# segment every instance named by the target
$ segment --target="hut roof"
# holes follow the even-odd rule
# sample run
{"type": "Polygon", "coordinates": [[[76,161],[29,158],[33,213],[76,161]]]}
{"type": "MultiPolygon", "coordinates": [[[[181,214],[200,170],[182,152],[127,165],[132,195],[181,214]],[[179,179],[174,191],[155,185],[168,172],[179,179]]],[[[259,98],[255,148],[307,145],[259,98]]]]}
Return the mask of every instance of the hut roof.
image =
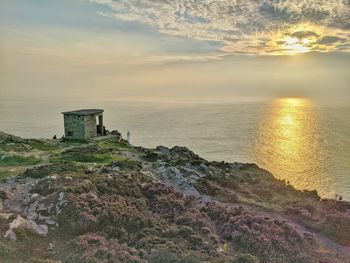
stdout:
{"type": "Polygon", "coordinates": [[[80,110],[76,110],[72,111],[62,112],[62,114],[69,115],[76,115],[80,116],[93,115],[98,115],[103,113],[105,111],[102,109],[82,109],[80,110]]]}

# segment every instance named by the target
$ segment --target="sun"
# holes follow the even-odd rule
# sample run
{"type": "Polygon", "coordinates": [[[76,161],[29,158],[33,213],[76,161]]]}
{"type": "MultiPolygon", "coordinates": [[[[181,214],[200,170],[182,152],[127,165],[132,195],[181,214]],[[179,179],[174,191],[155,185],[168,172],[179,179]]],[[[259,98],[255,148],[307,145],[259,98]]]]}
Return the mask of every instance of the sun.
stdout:
{"type": "Polygon", "coordinates": [[[301,24],[297,24],[276,32],[271,35],[270,47],[274,54],[281,55],[292,55],[301,54],[313,51],[319,47],[319,41],[318,41],[323,34],[325,30],[320,26],[308,23],[303,23],[301,24]]]}
{"type": "Polygon", "coordinates": [[[310,51],[309,42],[311,42],[307,39],[299,40],[298,38],[290,36],[286,36],[284,43],[281,46],[286,53],[296,54],[299,53],[305,53],[310,51]]]}
{"type": "Polygon", "coordinates": [[[309,104],[309,100],[305,98],[301,97],[283,97],[285,98],[280,98],[277,100],[279,104],[285,107],[296,107],[307,106],[309,104]]]}
{"type": "Polygon", "coordinates": [[[298,43],[298,39],[295,37],[290,37],[290,36],[286,38],[285,43],[288,45],[296,45],[294,44],[298,43]]]}

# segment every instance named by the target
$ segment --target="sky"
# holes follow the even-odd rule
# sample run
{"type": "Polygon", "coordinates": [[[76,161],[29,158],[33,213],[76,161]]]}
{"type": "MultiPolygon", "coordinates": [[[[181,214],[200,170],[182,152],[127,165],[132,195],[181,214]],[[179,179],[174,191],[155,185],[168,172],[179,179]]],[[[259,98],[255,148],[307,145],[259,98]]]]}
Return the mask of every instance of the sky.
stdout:
{"type": "Polygon", "coordinates": [[[350,1],[338,0],[188,0],[0,0],[0,99],[41,98],[62,98],[135,101],[226,102],[241,100],[256,100],[274,97],[309,97],[317,100],[348,104],[350,99],[350,1]]]}

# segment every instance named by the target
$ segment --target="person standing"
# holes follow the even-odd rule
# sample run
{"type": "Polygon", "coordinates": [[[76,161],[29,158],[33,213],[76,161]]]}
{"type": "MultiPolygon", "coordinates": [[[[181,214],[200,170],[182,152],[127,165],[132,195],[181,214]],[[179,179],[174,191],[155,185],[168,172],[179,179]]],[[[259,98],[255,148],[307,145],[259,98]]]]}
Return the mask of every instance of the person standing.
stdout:
{"type": "Polygon", "coordinates": [[[127,140],[130,145],[131,142],[131,136],[130,131],[127,131],[127,140]]]}

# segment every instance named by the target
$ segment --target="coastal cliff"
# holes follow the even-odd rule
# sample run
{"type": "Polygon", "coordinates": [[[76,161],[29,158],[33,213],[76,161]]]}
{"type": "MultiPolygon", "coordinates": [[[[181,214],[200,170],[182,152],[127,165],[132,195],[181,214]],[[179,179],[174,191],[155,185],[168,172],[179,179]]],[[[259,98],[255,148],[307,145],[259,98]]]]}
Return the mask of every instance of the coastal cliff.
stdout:
{"type": "Polygon", "coordinates": [[[0,132],[0,262],[13,262],[210,262],[313,263],[350,262],[350,202],[321,199],[315,191],[298,191],[285,182],[275,179],[273,175],[253,164],[210,162],[200,157],[185,147],[168,148],[163,146],[152,149],[131,146],[119,136],[108,136],[100,140],[70,141],[25,139],[0,132]]]}

